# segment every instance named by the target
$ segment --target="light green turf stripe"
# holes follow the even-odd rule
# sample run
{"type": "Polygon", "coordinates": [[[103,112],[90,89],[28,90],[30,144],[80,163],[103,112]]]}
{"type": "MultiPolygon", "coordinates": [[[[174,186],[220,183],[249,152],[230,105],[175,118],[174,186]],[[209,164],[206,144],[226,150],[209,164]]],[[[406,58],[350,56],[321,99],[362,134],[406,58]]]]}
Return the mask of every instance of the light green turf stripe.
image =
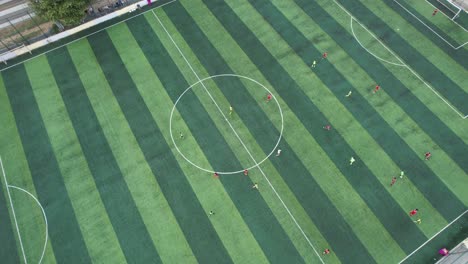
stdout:
{"type": "MultiPolygon", "coordinates": [[[[161,191],[140,149],[112,92],[88,42],[83,40],[72,44],[68,48],[70,55],[76,66],[91,103],[118,164],[149,233],[163,262],[174,263],[196,263],[193,255],[164,197],[160,195],[161,191]]],[[[114,28],[124,27],[121,25],[114,28]]]]}
{"type": "MultiPolygon", "coordinates": [[[[29,169],[28,163],[23,150],[22,143],[17,130],[13,114],[3,81],[0,73],[0,119],[2,123],[0,127],[0,154],[2,158],[9,185],[14,185],[23,188],[32,194],[37,197],[34,184],[29,169]]],[[[45,226],[41,210],[32,199],[28,197],[21,197],[23,195],[17,191],[10,189],[15,209],[26,257],[28,261],[38,261],[42,252],[44,242],[45,226]]],[[[56,263],[52,246],[49,239],[46,248],[43,263],[56,263]]],[[[16,228],[14,228],[14,232],[18,247],[18,254],[23,261],[23,259],[17,235],[16,228]]],[[[6,193],[6,189],[2,173],[0,173],[2,187],[6,193]]],[[[8,203],[9,215],[13,215],[10,206],[8,203]]],[[[5,198],[9,202],[8,197],[5,198]]]]}
{"type": "MultiPolygon", "coordinates": [[[[446,75],[462,88],[464,91],[468,92],[467,70],[461,65],[456,62],[423,34],[416,29],[397,13],[387,6],[383,1],[367,0],[360,0],[367,8],[379,16],[379,18],[391,28],[396,31],[398,30],[399,35],[423,55],[442,72],[446,75]]],[[[318,3],[324,8],[327,6],[336,9],[340,7],[331,5],[329,1],[325,0],[319,0],[318,3]]],[[[453,49],[447,45],[446,49],[453,49]]],[[[435,34],[432,38],[438,38],[435,34]]],[[[401,12],[405,12],[403,9],[401,12]]]]}
{"type": "MultiPolygon", "coordinates": [[[[395,101],[385,93],[385,89],[392,89],[392,87],[383,87],[376,95],[371,92],[374,86],[378,81],[373,79],[348,56],[341,56],[345,51],[336,48],[338,44],[326,45],[317,42],[316,46],[325,50],[333,49],[333,55],[328,58],[343,75],[353,77],[347,79],[370,103],[381,116],[410,147],[414,152],[420,155],[426,151],[428,146],[435,151],[437,151],[437,159],[432,160],[428,165],[457,197],[466,204],[468,204],[468,196],[465,195],[468,188],[468,184],[466,181],[466,173],[454,162],[450,156],[446,153],[425,133],[423,129],[402,110],[395,101]]],[[[274,0],[279,8],[290,20],[309,40],[316,38],[321,32],[316,28],[320,28],[298,7],[293,3],[286,5],[281,5],[281,1],[274,0]]],[[[392,65],[389,69],[396,68],[392,65]]]]}
{"type": "MultiPolygon", "coordinates": [[[[253,181],[259,182],[260,185],[265,187],[260,188],[260,193],[287,234],[298,251],[307,263],[319,263],[317,258],[303,236],[295,225],[274,193],[267,185],[263,177],[257,169],[253,169],[249,174],[253,181]]],[[[261,165],[263,170],[277,190],[281,193],[282,198],[300,223],[304,231],[313,242],[315,247],[323,248],[330,247],[323,238],[316,227],[310,220],[308,216],[271,163],[267,161],[261,165]]],[[[234,136],[232,131],[226,124],[225,120],[220,117],[219,111],[206,94],[206,92],[199,87],[201,89],[194,89],[195,93],[230,147],[238,160],[245,166],[249,165],[253,162],[245,151],[243,146],[239,146],[239,140],[234,136]]],[[[160,36],[160,40],[169,52],[171,57],[187,80],[195,83],[197,79],[168,37],[164,36],[165,32],[161,27],[154,16],[150,15],[145,15],[148,21],[156,33],[160,36]]],[[[161,20],[198,75],[205,77],[209,76],[197,58],[188,46],[184,39],[178,34],[177,30],[165,13],[161,12],[156,13],[161,20]]],[[[254,157],[265,157],[266,155],[258,145],[256,141],[250,134],[240,119],[236,119],[234,112],[231,124],[235,127],[238,134],[242,135],[242,140],[254,157]]],[[[228,115],[228,110],[229,104],[224,96],[212,81],[205,82],[205,84],[220,106],[224,106],[226,110],[225,114],[228,115]]],[[[272,148],[275,146],[272,141],[272,148]]],[[[278,120],[274,120],[280,124],[278,120]]],[[[335,256],[332,257],[337,260],[335,256]]]]}
{"type": "MultiPolygon", "coordinates": [[[[468,133],[466,133],[466,125],[454,111],[441,100],[422,82],[416,77],[406,68],[392,65],[386,63],[382,63],[385,67],[397,77],[404,85],[410,89],[413,94],[437,116],[455,133],[468,145],[468,133]]],[[[319,4],[340,24],[352,35],[352,31],[350,25],[350,17],[341,9],[331,5],[318,1],[319,4]]],[[[353,23],[353,28],[358,38],[368,49],[370,46],[372,51],[377,50],[387,52],[385,48],[379,43],[364,29],[356,23],[353,23]]],[[[383,59],[392,58],[392,56],[387,56],[383,59]]],[[[388,61],[396,62],[395,58],[388,61]]],[[[385,54],[387,53],[378,53],[377,55],[385,54]]],[[[440,57],[439,61],[444,61],[440,57]]],[[[453,65],[458,65],[455,61],[453,65]]],[[[452,66],[447,67],[451,69],[452,66]]]]}
{"type": "Polygon", "coordinates": [[[117,263],[126,261],[124,255],[100,197],[77,137],[72,125],[46,57],[42,56],[26,63],[25,65],[42,117],[59,165],[64,177],[64,181],[86,244],[92,260],[98,262],[110,262],[117,263]]]}
{"type": "MultiPolygon", "coordinates": [[[[279,62],[292,77],[302,88],[309,97],[322,111],[347,142],[363,160],[366,165],[379,180],[383,185],[389,188],[389,182],[392,176],[387,173],[392,171],[396,175],[400,170],[361,125],[353,117],[346,109],[315,75],[302,73],[310,71],[309,65],[305,65],[301,59],[295,55],[284,57],[285,52],[291,49],[278,35],[269,35],[261,34],[261,32],[273,32],[272,28],[266,31],[267,25],[260,26],[257,20],[261,18],[255,12],[249,12],[246,8],[237,10],[238,14],[244,14],[246,23],[270,52],[277,58],[282,57],[279,62]],[[366,142],[366,146],[362,146],[362,142],[366,142]],[[328,107],[331,105],[335,106],[332,108],[328,107]],[[314,86],[314,90],[309,88],[314,86]]],[[[439,214],[409,180],[402,188],[396,190],[392,189],[390,193],[394,199],[398,202],[405,211],[411,208],[423,208],[431,215],[431,219],[426,219],[431,222],[421,228],[426,235],[431,235],[446,224],[444,218],[439,214]]],[[[344,51],[339,51],[333,46],[333,55],[341,58],[345,57],[344,51]]],[[[316,30],[319,27],[314,27],[309,21],[307,25],[316,30]]],[[[330,44],[325,45],[330,49],[330,44]]],[[[293,8],[290,4],[288,8],[293,8]]]]}
{"type": "MultiPolygon", "coordinates": [[[[209,177],[200,177],[200,170],[187,163],[172,146],[172,150],[191,186],[194,190],[202,206],[207,212],[216,208],[216,217],[210,218],[215,229],[234,262],[241,263],[268,263],[266,258],[242,219],[227,193],[218,181],[214,181],[209,177]]],[[[173,146],[169,131],[169,120],[170,112],[173,106],[172,101],[155,73],[149,70],[151,66],[126,26],[112,28],[108,32],[113,42],[135,83],[153,117],[161,128],[168,127],[162,131],[169,145],[173,146]]],[[[191,153],[196,153],[198,158],[196,162],[207,168],[211,168],[208,161],[194,139],[189,132],[179,113],[175,111],[174,120],[178,120],[180,131],[184,131],[185,143],[180,146],[182,152],[188,147],[191,153]]],[[[173,136],[177,138],[179,134],[173,136]]]]}
{"type": "MultiPolygon", "coordinates": [[[[342,186],[330,188],[330,181],[326,184],[318,180],[318,182],[343,215],[347,221],[351,224],[359,238],[368,237],[363,235],[364,228],[359,228],[367,221],[366,232],[370,229],[377,228],[372,232],[378,232],[382,233],[382,242],[393,248],[395,252],[400,252],[399,248],[364,203],[348,183],[341,180],[342,186]],[[365,219],[352,213],[349,206],[349,200],[353,201],[355,208],[361,208],[369,216],[365,219]],[[343,190],[347,190],[348,198],[347,205],[343,204],[345,200],[339,201],[340,198],[336,195],[336,188],[343,190]],[[355,222],[361,224],[354,225],[355,222]]],[[[213,18],[205,14],[211,12],[202,4],[195,3],[191,4],[182,2],[188,11],[189,10],[199,26],[210,39],[214,40],[213,43],[235,72],[239,72],[243,71],[245,75],[252,76],[252,72],[256,72],[256,69],[251,69],[247,72],[243,69],[247,64],[243,61],[239,61],[239,54],[245,54],[235,43],[224,30],[222,26],[213,18]],[[237,49],[239,52],[232,52],[237,49]],[[219,34],[223,32],[226,34],[219,34]]],[[[293,135],[286,133],[284,137],[288,143],[295,149],[300,146],[304,146],[305,142],[314,142],[316,145],[307,150],[318,149],[319,145],[310,137],[302,137],[299,143],[297,139],[297,134],[293,135]]],[[[247,145],[251,148],[259,149],[257,152],[261,151],[257,145],[255,140],[246,129],[242,133],[247,145]]],[[[322,173],[315,173],[317,170],[311,166],[311,162],[307,159],[308,155],[301,152],[297,153],[306,167],[316,175],[325,175],[322,173]]],[[[292,115],[286,115],[285,120],[287,123],[286,127],[294,127],[294,133],[296,133],[298,127],[303,127],[296,117],[297,123],[288,123],[296,118],[292,115]]],[[[322,166],[329,165],[332,171],[334,168],[336,174],[343,176],[322,151],[321,154],[325,158],[321,160],[322,166]]],[[[275,174],[274,181],[282,181],[281,178],[271,165],[271,171],[265,170],[265,172],[271,179],[275,174]]],[[[279,116],[269,116],[273,118],[272,123],[276,125],[280,124],[279,116]]],[[[263,83],[269,84],[262,76],[261,79],[256,79],[263,83]]],[[[286,189],[281,189],[281,194],[289,191],[285,185],[286,189]]],[[[185,53],[185,55],[192,53],[188,49],[185,53]]],[[[202,67],[193,65],[201,71],[202,67]]],[[[289,114],[290,112],[287,108],[283,110],[289,114]]],[[[223,95],[214,95],[219,99],[223,95]]],[[[226,98],[221,104],[227,104],[226,98]]],[[[196,61],[195,56],[189,61],[196,61]]],[[[309,135],[306,132],[298,135],[309,135]]],[[[182,43],[182,39],[176,43],[182,43]]],[[[282,105],[287,105],[281,101],[282,105]]],[[[372,255],[372,249],[369,249],[372,255]]],[[[253,66],[251,62],[248,63],[253,66]]]]}

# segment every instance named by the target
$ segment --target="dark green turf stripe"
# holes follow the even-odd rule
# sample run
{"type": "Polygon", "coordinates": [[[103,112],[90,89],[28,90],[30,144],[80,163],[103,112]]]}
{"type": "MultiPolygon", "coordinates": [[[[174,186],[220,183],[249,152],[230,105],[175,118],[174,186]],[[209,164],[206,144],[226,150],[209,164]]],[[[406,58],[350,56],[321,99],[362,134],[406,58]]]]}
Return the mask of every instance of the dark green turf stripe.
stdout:
{"type": "MultiPolygon", "coordinates": [[[[425,57],[414,48],[396,32],[394,31],[376,15],[361,3],[356,0],[347,0],[345,1],[338,1],[362,23],[375,34],[389,47],[395,52],[414,70],[453,105],[464,114],[468,114],[468,94],[442,72],[425,57]]],[[[467,54],[465,49],[455,50],[449,47],[435,36],[429,38],[456,61],[467,69],[468,65],[468,60],[465,59],[467,54]]],[[[398,6],[397,12],[406,17],[405,12],[398,6]]],[[[384,0],[391,6],[396,5],[390,0],[384,0]]],[[[416,23],[412,26],[419,28],[422,26],[416,23]]],[[[319,22],[317,17],[312,17],[319,22]]],[[[333,27],[334,32],[338,31],[333,27]]],[[[328,26],[331,31],[330,23],[328,26]]],[[[313,1],[306,1],[310,3],[313,1]]],[[[315,2],[313,4],[318,6],[315,2]]]]}
{"type": "MultiPolygon", "coordinates": [[[[372,258],[340,214],[304,166],[291,148],[286,143],[282,143],[280,148],[289,154],[281,159],[270,159],[273,163],[310,217],[319,228],[324,236],[342,260],[346,258],[359,262],[372,262],[372,258]],[[309,198],[313,192],[314,198],[309,198]],[[349,247],[352,243],[353,247],[349,247]]],[[[259,144],[266,153],[271,150],[271,140],[264,136],[266,132],[277,136],[279,133],[262,110],[257,106],[255,110],[247,106],[257,105],[241,82],[230,78],[229,80],[215,79],[225,96],[234,102],[245,106],[236,108],[236,112],[241,118],[259,144]],[[263,124],[259,126],[260,120],[264,120],[263,124]]],[[[233,72],[232,71],[187,12],[183,12],[183,6],[176,6],[164,9],[168,16],[191,47],[208,72],[212,75],[219,73],[233,72]]],[[[234,18],[224,9],[217,9],[218,14],[232,22],[234,18]]],[[[262,69],[270,64],[264,64],[262,69]]],[[[243,31],[243,27],[236,30],[243,31]]],[[[251,52],[258,52],[254,48],[251,52]]]]}
{"type": "Polygon", "coordinates": [[[2,73],[4,81],[15,117],[16,123],[23,145],[39,201],[44,207],[48,222],[49,230],[49,235],[53,248],[56,259],[58,263],[90,263],[91,261],[80,230],[59,169],[58,164],[41,117],[24,65],[20,65],[2,73]]]}
{"type": "Polygon", "coordinates": [[[10,202],[7,196],[7,193],[3,186],[6,188],[3,178],[3,174],[0,171],[0,177],[2,177],[0,181],[1,184],[0,189],[0,239],[1,243],[0,258],[4,263],[20,263],[19,248],[16,244],[16,239],[14,234],[13,227],[13,223],[8,210],[8,207],[10,207],[10,202]]]}
{"type": "Polygon", "coordinates": [[[122,249],[128,262],[153,263],[160,263],[161,261],[136,206],[116,161],[101,128],[72,60],[66,48],[61,48],[48,54],[47,57],[69,115],[90,169],[103,202],[122,249]]]}
{"type": "MultiPolygon", "coordinates": [[[[284,263],[288,261],[295,263],[304,263],[304,261],[275,217],[264,200],[259,193],[251,190],[252,181],[247,177],[221,177],[221,181],[244,220],[268,259],[272,263],[284,263]]],[[[207,158],[213,166],[221,164],[235,168],[243,168],[196,96],[192,96],[193,100],[187,101],[179,106],[178,109],[207,158]],[[200,138],[207,138],[202,134],[208,130],[211,132],[210,138],[216,141],[226,151],[220,152],[212,147],[212,142],[201,142],[200,138]],[[193,112],[197,113],[198,119],[192,117],[193,112]]],[[[127,23],[150,63],[156,71],[160,79],[173,101],[177,99],[184,89],[189,86],[182,74],[173,61],[146,20],[140,21],[135,20],[127,23]]],[[[181,7],[178,2],[177,7],[181,7]]]]}
{"type": "MultiPolygon", "coordinates": [[[[316,71],[319,78],[332,89],[330,89],[364,126],[368,128],[370,134],[396,163],[401,168],[410,168],[418,173],[413,176],[415,184],[431,203],[447,220],[452,219],[466,208],[463,204],[428,167],[420,156],[414,154],[411,149],[379,115],[375,112],[370,104],[359,94],[353,94],[352,100],[347,100],[342,95],[353,89],[352,85],[347,82],[337,83],[337,75],[341,81],[346,79],[327,61],[323,61],[316,71]]],[[[361,52],[357,46],[351,41],[352,37],[344,33],[344,29],[338,31],[339,25],[331,17],[327,16],[324,10],[314,3],[309,1],[296,1],[303,10],[307,13],[347,51],[354,60],[367,70],[368,74],[378,80],[382,75],[387,77],[382,83],[386,87],[391,87],[387,93],[394,98],[419,125],[431,136],[438,135],[436,142],[449,153],[458,156],[452,156],[463,169],[468,170],[466,162],[467,151],[466,145],[455,135],[436,117],[428,110],[424,113],[417,111],[419,106],[426,108],[414,97],[409,100],[402,96],[410,97],[403,85],[385,68],[372,56],[361,52]],[[441,135],[441,129],[448,134],[441,135]],[[374,63],[368,65],[370,59],[374,63]],[[420,112],[416,117],[416,112],[420,112]]],[[[305,62],[309,62],[322,54],[311,45],[305,44],[309,42],[300,32],[294,29],[292,25],[287,26],[287,30],[278,22],[278,31],[289,44],[305,62]]]]}
{"type": "MultiPolygon", "coordinates": [[[[343,174],[347,176],[350,182],[369,207],[379,219],[393,237],[405,251],[410,252],[414,241],[424,241],[425,237],[410,221],[406,215],[381,184],[363,164],[359,164],[359,171],[352,170],[343,162],[353,155],[353,151],[341,136],[335,135],[331,142],[318,126],[328,122],[316,107],[300,89],[297,85],[259,42],[255,43],[256,39],[244,25],[233,23],[233,18],[223,24],[231,33],[238,43],[271,83],[277,84],[276,88],[283,98],[330,157],[343,174]],[[239,40],[239,35],[245,36],[241,39],[249,39],[245,43],[239,40]],[[408,235],[413,238],[412,244],[407,240],[408,235]],[[405,232],[401,232],[401,226],[405,226],[405,232]],[[382,208],[391,208],[391,210],[382,210],[382,208]],[[365,183],[361,180],[365,178],[365,183]]],[[[283,38],[290,38],[291,42],[296,42],[306,50],[306,45],[294,36],[294,27],[287,22],[277,10],[267,2],[255,1],[254,5],[263,15],[267,21],[274,20],[284,26],[279,32],[290,32],[283,38]]],[[[330,76],[335,77],[340,73],[334,74],[331,69],[326,69],[330,76]]],[[[227,18],[227,12],[223,11],[223,18],[227,18]]],[[[221,11],[217,9],[213,12],[217,14],[221,11]]],[[[335,82],[334,86],[340,85],[335,82]]]]}
{"type": "MultiPolygon", "coordinates": [[[[350,57],[364,69],[375,80],[380,80],[381,86],[390,88],[384,90],[431,138],[442,149],[466,172],[468,172],[468,162],[466,162],[466,153],[468,153],[468,148],[461,138],[459,137],[451,130],[414,95],[404,86],[399,79],[392,74],[388,69],[383,66],[381,62],[367,52],[363,52],[361,48],[350,34],[347,34],[343,28],[317,4],[311,1],[297,0],[297,4],[326,32],[348,53],[350,57]]],[[[311,51],[307,50],[299,52],[301,57],[307,64],[320,53],[315,49],[311,51]]],[[[297,45],[289,44],[298,51],[300,47],[297,45]]],[[[367,104],[365,109],[373,109],[367,104]]],[[[327,71],[320,71],[323,74],[327,71]]]]}
{"type": "MultiPolygon", "coordinates": [[[[205,213],[190,185],[165,140],[160,129],[154,121],[148,109],[131,78],[106,31],[89,37],[89,42],[104,73],[140,147],[158,182],[195,256],[200,263],[232,263],[231,259],[205,213]]],[[[138,29],[147,28],[146,21],[143,16],[132,20],[134,33],[142,32],[138,29]]],[[[144,35],[146,45],[152,44],[148,35],[144,35]]],[[[161,59],[161,55],[157,54],[155,58],[161,59]]]]}

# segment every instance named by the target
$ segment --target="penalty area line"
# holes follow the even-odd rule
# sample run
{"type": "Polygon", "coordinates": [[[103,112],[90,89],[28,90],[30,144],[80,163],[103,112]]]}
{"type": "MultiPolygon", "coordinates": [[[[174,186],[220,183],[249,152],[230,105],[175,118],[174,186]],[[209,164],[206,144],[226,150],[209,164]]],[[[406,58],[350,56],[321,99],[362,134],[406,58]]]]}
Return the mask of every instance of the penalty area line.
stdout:
{"type": "Polygon", "coordinates": [[[425,23],[414,14],[405,7],[399,2],[396,0],[392,0],[396,3],[403,9],[408,13],[411,15],[421,23],[432,32],[447,44],[454,49],[457,50],[467,44],[468,42],[466,42],[462,44],[457,47],[452,44],[439,34],[433,29],[425,23]]]}
{"type": "MultiPolygon", "coordinates": [[[[363,28],[375,39],[386,49],[401,62],[401,64],[405,67],[415,76],[438,97],[451,109],[459,116],[464,120],[466,117],[446,99],[433,88],[420,76],[409,66],[393,51],[388,47],[379,39],[366,27],[361,23],[345,8],[335,0],[332,1],[337,5],[347,14],[351,17],[351,23],[353,20],[357,23],[363,28]]],[[[353,30],[352,27],[352,22],[351,25],[351,30],[353,30]]],[[[358,40],[355,38],[359,44],[360,44],[358,40]]],[[[369,52],[370,54],[374,56],[373,54],[369,52]]],[[[368,52],[367,48],[365,50],[368,52]]]]}
{"type": "Polygon", "coordinates": [[[47,244],[48,240],[48,224],[47,219],[44,208],[43,207],[37,198],[32,194],[26,190],[22,188],[12,185],[8,185],[8,187],[22,191],[29,195],[29,196],[33,198],[33,199],[38,205],[41,208],[45,223],[45,240],[43,250],[39,261],[38,264],[41,264],[44,257],[47,244]]]}
{"type": "MultiPolygon", "coordinates": [[[[458,23],[450,18],[448,15],[441,11],[442,14],[453,22],[461,28],[466,32],[468,32],[468,30],[466,29],[458,23]]],[[[438,8],[432,4],[432,3],[427,0],[424,0],[435,9],[438,8]]]]}

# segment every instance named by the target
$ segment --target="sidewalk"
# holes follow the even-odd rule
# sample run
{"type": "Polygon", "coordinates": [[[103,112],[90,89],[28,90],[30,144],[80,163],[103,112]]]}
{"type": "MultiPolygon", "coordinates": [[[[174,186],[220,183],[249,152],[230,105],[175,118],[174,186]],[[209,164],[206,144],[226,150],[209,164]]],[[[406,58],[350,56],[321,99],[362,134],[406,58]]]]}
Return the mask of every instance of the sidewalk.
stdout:
{"type": "Polygon", "coordinates": [[[438,261],[437,260],[436,264],[464,264],[468,263],[468,238],[466,238],[466,239],[454,248],[453,249],[449,251],[449,254],[438,261]]]}

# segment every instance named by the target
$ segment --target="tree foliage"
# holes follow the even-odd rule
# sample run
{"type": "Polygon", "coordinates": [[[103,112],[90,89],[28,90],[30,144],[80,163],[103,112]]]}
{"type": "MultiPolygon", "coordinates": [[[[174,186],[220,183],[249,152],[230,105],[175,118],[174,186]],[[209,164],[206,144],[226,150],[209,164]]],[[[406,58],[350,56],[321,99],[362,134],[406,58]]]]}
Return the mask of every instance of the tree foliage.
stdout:
{"type": "Polygon", "coordinates": [[[79,24],[81,20],[85,14],[84,12],[88,5],[91,0],[31,0],[31,5],[38,15],[52,21],[59,21],[65,25],[74,25],[79,24]]]}

